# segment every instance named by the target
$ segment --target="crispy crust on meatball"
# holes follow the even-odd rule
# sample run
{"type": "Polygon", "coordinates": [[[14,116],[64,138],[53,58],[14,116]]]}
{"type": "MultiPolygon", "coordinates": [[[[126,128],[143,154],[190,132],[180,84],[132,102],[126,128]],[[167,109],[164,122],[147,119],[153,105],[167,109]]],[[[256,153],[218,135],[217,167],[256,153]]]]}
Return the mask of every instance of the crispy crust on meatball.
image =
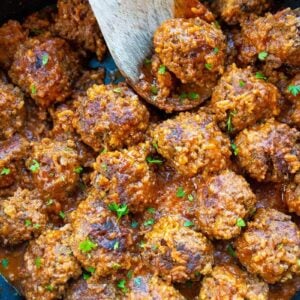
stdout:
{"type": "Polygon", "coordinates": [[[300,150],[298,141],[300,137],[300,134],[297,130],[286,125],[270,119],[265,123],[256,125],[248,129],[244,129],[235,139],[235,144],[239,150],[238,157],[239,164],[249,173],[249,175],[259,181],[265,181],[280,182],[286,180],[288,180],[291,174],[295,174],[300,168],[300,150]]]}
{"type": "Polygon", "coordinates": [[[130,250],[133,244],[132,235],[132,231],[127,223],[126,218],[118,219],[114,213],[108,209],[102,200],[106,193],[91,192],[86,200],[80,203],[79,207],[71,214],[71,224],[73,229],[71,247],[75,256],[85,268],[95,267],[94,276],[101,277],[116,273],[121,269],[130,269],[132,260],[130,250]],[[89,248],[83,247],[90,244],[89,248]]]}
{"type": "Polygon", "coordinates": [[[237,224],[239,219],[245,219],[249,214],[255,208],[256,198],[245,179],[231,171],[227,170],[218,175],[209,178],[202,184],[198,188],[196,197],[197,201],[196,217],[200,228],[204,233],[211,237],[218,239],[230,239],[239,235],[242,229],[237,224]]]}
{"type": "Polygon", "coordinates": [[[79,277],[81,273],[81,269],[78,263],[74,257],[70,248],[70,225],[66,225],[59,229],[46,231],[37,239],[31,242],[28,247],[24,257],[25,265],[25,277],[22,283],[24,293],[27,299],[38,300],[48,300],[60,298],[64,294],[68,280],[79,277]]]}
{"type": "Polygon", "coordinates": [[[11,65],[13,61],[14,57],[15,54],[19,46],[26,40],[27,36],[27,32],[23,30],[19,22],[17,21],[9,20],[9,21],[0,27],[0,66],[5,69],[8,69],[11,65]]]}
{"type": "Polygon", "coordinates": [[[79,76],[79,61],[77,53],[73,52],[67,42],[60,38],[56,38],[39,36],[40,37],[31,38],[19,47],[10,70],[9,75],[14,83],[22,88],[21,89],[32,97],[39,106],[47,107],[54,103],[63,101],[71,94],[73,82],[79,76]]]}
{"type": "Polygon", "coordinates": [[[197,113],[181,113],[173,119],[168,119],[157,126],[151,133],[153,139],[158,147],[157,152],[167,159],[168,163],[176,169],[181,174],[191,177],[198,173],[206,174],[224,169],[228,163],[230,155],[229,144],[229,140],[218,128],[212,115],[208,114],[204,111],[200,111],[197,113]]]}
{"type": "Polygon", "coordinates": [[[142,104],[137,95],[132,92],[126,85],[122,84],[118,86],[108,85],[95,85],[87,91],[87,95],[78,99],[75,104],[77,111],[77,115],[73,124],[77,131],[81,136],[83,142],[92,147],[95,151],[99,151],[104,148],[110,149],[114,150],[139,143],[144,139],[144,134],[148,127],[149,115],[147,108],[142,104]]]}
{"type": "Polygon", "coordinates": [[[204,277],[200,291],[199,300],[205,300],[232,299],[265,300],[269,299],[268,296],[269,288],[267,284],[261,280],[250,274],[241,270],[238,266],[234,265],[226,264],[228,265],[221,265],[214,267],[212,273],[204,277]]]}
{"type": "Polygon", "coordinates": [[[298,173],[297,175],[296,173],[294,180],[289,183],[286,187],[284,191],[284,193],[285,201],[288,207],[289,212],[295,213],[300,216],[300,173],[298,173]]]}
{"type": "Polygon", "coordinates": [[[280,95],[276,87],[273,85],[262,80],[255,78],[250,67],[243,69],[238,69],[234,63],[225,74],[224,74],[215,88],[212,97],[211,106],[216,115],[216,119],[222,129],[226,130],[230,133],[235,133],[255,124],[258,121],[278,115],[280,111],[278,102],[280,95]]]}
{"type": "Polygon", "coordinates": [[[13,196],[1,201],[0,202],[0,240],[3,245],[15,245],[38,236],[45,228],[48,219],[43,202],[36,192],[25,189],[24,190],[18,189],[13,196]]]}
{"type": "Polygon", "coordinates": [[[80,164],[78,154],[74,143],[71,139],[63,142],[56,141],[46,138],[38,142],[33,143],[32,153],[26,162],[27,169],[31,171],[34,184],[44,198],[53,198],[57,200],[63,200],[67,195],[73,191],[77,184],[79,179],[79,174],[74,170],[81,165],[80,164]]]}
{"type": "Polygon", "coordinates": [[[267,282],[273,284],[279,281],[284,281],[292,277],[292,274],[300,272],[298,261],[300,253],[300,232],[296,224],[291,221],[291,217],[274,209],[259,209],[256,214],[253,221],[248,223],[246,231],[237,239],[235,244],[236,248],[236,253],[240,261],[247,269],[251,273],[259,275],[267,282]]]}
{"type": "Polygon", "coordinates": [[[106,51],[106,46],[99,28],[98,24],[90,6],[88,0],[59,0],[57,6],[58,4],[58,13],[56,19],[55,18],[54,30],[59,36],[75,43],[77,46],[82,47],[86,50],[96,53],[99,60],[103,60],[102,59],[106,51]]]}
{"type": "Polygon", "coordinates": [[[189,228],[181,218],[172,215],[163,217],[153,226],[152,230],[145,234],[145,245],[143,249],[142,256],[149,268],[168,281],[177,282],[184,282],[188,280],[197,280],[200,274],[204,275],[210,273],[213,263],[213,247],[209,240],[203,235],[189,228]]]}
{"type": "Polygon", "coordinates": [[[151,167],[146,160],[150,152],[150,146],[148,142],[122,151],[109,152],[99,155],[94,165],[95,172],[92,176],[92,182],[95,188],[106,192],[105,202],[113,202],[125,205],[126,204],[131,212],[135,213],[144,211],[153,202],[156,189],[156,177],[151,167]]]}

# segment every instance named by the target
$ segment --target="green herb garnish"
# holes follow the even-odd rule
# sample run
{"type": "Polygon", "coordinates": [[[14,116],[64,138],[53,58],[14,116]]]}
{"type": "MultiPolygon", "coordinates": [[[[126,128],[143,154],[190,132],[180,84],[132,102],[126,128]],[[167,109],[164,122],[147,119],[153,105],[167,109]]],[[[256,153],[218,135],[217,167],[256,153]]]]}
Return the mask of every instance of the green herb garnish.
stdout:
{"type": "Polygon", "coordinates": [[[241,228],[246,227],[246,223],[242,218],[238,218],[236,224],[237,226],[241,228]]]}
{"type": "Polygon", "coordinates": [[[267,58],[268,54],[267,52],[263,51],[264,52],[260,52],[258,55],[259,60],[263,61],[267,58]]]}
{"type": "Polygon", "coordinates": [[[300,92],[300,85],[290,85],[288,86],[288,90],[293,96],[297,96],[300,92]]]}
{"type": "Polygon", "coordinates": [[[235,143],[232,142],[231,144],[231,148],[234,155],[237,156],[238,156],[239,150],[235,143]]]}
{"type": "Polygon", "coordinates": [[[181,198],[185,197],[186,194],[183,188],[184,187],[178,187],[178,188],[176,192],[176,196],[179,198],[181,198]]]}
{"type": "Polygon", "coordinates": [[[184,227],[190,227],[194,226],[194,223],[191,221],[188,220],[184,222],[184,227]]]}
{"type": "Polygon", "coordinates": [[[129,212],[129,210],[126,204],[120,204],[120,205],[116,203],[112,203],[108,205],[109,210],[111,210],[111,211],[116,213],[119,220],[122,216],[123,216],[127,215],[129,212]]]}
{"type": "Polygon", "coordinates": [[[159,68],[158,72],[160,75],[164,75],[166,72],[166,66],[165,65],[161,65],[159,68]]]}
{"type": "Polygon", "coordinates": [[[97,248],[97,244],[93,242],[88,238],[86,240],[82,241],[79,245],[79,251],[80,249],[83,253],[87,253],[90,252],[95,249],[97,248]]]}
{"type": "Polygon", "coordinates": [[[146,161],[150,164],[161,164],[164,162],[162,160],[154,158],[150,156],[149,155],[146,159],[146,161]]]}

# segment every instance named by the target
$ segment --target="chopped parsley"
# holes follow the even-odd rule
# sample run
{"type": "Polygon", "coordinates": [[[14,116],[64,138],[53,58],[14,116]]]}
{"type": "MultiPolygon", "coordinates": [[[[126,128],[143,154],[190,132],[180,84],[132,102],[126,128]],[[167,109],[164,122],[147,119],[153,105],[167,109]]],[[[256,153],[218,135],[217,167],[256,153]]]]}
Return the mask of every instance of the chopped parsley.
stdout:
{"type": "Polygon", "coordinates": [[[229,255],[233,257],[236,257],[237,256],[235,251],[232,246],[232,244],[228,244],[226,248],[226,250],[229,255]]]}
{"type": "Polygon", "coordinates": [[[97,248],[97,244],[93,242],[88,238],[86,240],[82,241],[79,245],[79,250],[80,250],[84,253],[88,253],[97,248]]]}
{"type": "Polygon", "coordinates": [[[119,241],[116,241],[114,244],[113,249],[116,250],[119,248],[119,241]]]}
{"type": "Polygon", "coordinates": [[[152,85],[151,88],[151,92],[153,95],[157,95],[158,93],[158,87],[154,85],[152,85]]]}
{"type": "Polygon", "coordinates": [[[131,279],[133,275],[133,271],[131,270],[129,270],[127,274],[127,278],[130,279],[131,279]]]}
{"type": "Polygon", "coordinates": [[[145,59],[144,64],[147,65],[151,65],[152,64],[152,60],[150,59],[145,59]]]}
{"type": "Polygon", "coordinates": [[[178,187],[178,188],[176,192],[176,196],[179,198],[181,198],[185,197],[186,194],[183,188],[184,187],[178,187]]]}
{"type": "Polygon", "coordinates": [[[256,72],[255,76],[257,79],[261,79],[266,81],[267,79],[267,78],[264,74],[260,72],[256,72]]]}
{"type": "Polygon", "coordinates": [[[288,86],[288,90],[293,96],[297,96],[300,92],[300,85],[290,85],[288,86]]]}
{"type": "Polygon", "coordinates": [[[102,162],[101,167],[104,171],[107,171],[108,167],[107,164],[103,163],[102,162]]]}
{"type": "Polygon", "coordinates": [[[49,54],[47,53],[43,53],[42,58],[42,65],[44,66],[48,63],[49,59],[49,54]]]}
{"type": "Polygon", "coordinates": [[[180,95],[180,99],[185,99],[194,100],[198,100],[200,97],[198,93],[194,92],[189,92],[191,93],[183,93],[180,95]]]}
{"type": "Polygon", "coordinates": [[[146,161],[150,164],[161,164],[164,162],[160,159],[157,159],[150,156],[149,155],[146,159],[146,161]]]}
{"type": "Polygon", "coordinates": [[[237,226],[241,228],[246,227],[246,223],[242,218],[238,218],[236,224],[237,226]]]}
{"type": "Polygon", "coordinates": [[[205,66],[206,69],[211,70],[212,70],[212,64],[208,63],[206,63],[205,66]]]}
{"type": "Polygon", "coordinates": [[[216,55],[219,51],[219,48],[215,47],[213,50],[213,51],[216,55]]]}
{"type": "Polygon", "coordinates": [[[188,220],[184,222],[184,227],[190,227],[194,226],[194,223],[191,221],[188,220]]]}
{"type": "Polygon", "coordinates": [[[138,223],[137,221],[133,220],[131,224],[131,227],[135,229],[136,228],[137,228],[139,224],[138,223]]]}
{"type": "Polygon", "coordinates": [[[236,111],[232,111],[228,113],[228,117],[226,123],[226,127],[228,132],[232,132],[233,130],[232,119],[237,113],[236,111]]]}
{"type": "Polygon", "coordinates": [[[41,225],[37,223],[35,224],[33,224],[33,228],[38,229],[42,226],[41,225]]]}
{"type": "Polygon", "coordinates": [[[266,51],[263,51],[259,53],[258,56],[259,60],[263,61],[267,58],[268,54],[266,51]]]}
{"type": "Polygon", "coordinates": [[[126,293],[128,290],[126,286],[126,281],[127,280],[123,279],[121,280],[117,283],[117,287],[124,293],[126,293]]]}
{"type": "Polygon", "coordinates": [[[191,194],[188,195],[188,200],[191,202],[195,201],[194,200],[194,196],[191,194]]]}
{"type": "Polygon", "coordinates": [[[239,86],[242,87],[243,87],[247,84],[242,80],[239,81],[239,86]]]}
{"type": "Polygon", "coordinates": [[[87,270],[88,272],[93,273],[95,272],[96,268],[92,267],[88,267],[87,270]]]}
{"type": "Polygon", "coordinates": [[[92,275],[89,273],[84,273],[83,275],[83,279],[85,280],[89,280],[87,279],[91,278],[92,275]]]}
{"type": "Polygon", "coordinates": [[[119,87],[114,89],[113,88],[113,92],[118,93],[120,94],[122,91],[123,90],[119,87]]]}
{"type": "Polygon", "coordinates": [[[150,208],[147,209],[147,211],[151,214],[155,214],[155,208],[150,207],[150,208]]]}
{"type": "Polygon", "coordinates": [[[139,244],[140,249],[141,248],[145,248],[146,244],[144,241],[141,241],[139,244]]]}
{"type": "Polygon", "coordinates": [[[66,216],[64,212],[62,210],[61,212],[60,210],[59,215],[62,219],[65,219],[65,215],[66,216]]]}
{"type": "Polygon", "coordinates": [[[7,175],[9,175],[11,171],[10,170],[9,168],[3,168],[0,173],[0,176],[7,175]]]}
{"type": "Polygon", "coordinates": [[[120,205],[116,203],[112,203],[108,205],[109,210],[111,210],[111,211],[116,213],[119,220],[122,216],[123,216],[127,215],[129,212],[129,210],[126,204],[120,204],[120,205]]]}
{"type": "Polygon", "coordinates": [[[35,266],[38,268],[40,268],[42,264],[41,257],[36,257],[35,261],[34,262],[35,266]]]}
{"type": "Polygon", "coordinates": [[[48,199],[46,203],[46,206],[50,206],[54,203],[53,199],[48,199]]]}
{"type": "Polygon", "coordinates": [[[235,143],[233,141],[231,144],[231,148],[234,155],[237,156],[238,156],[239,150],[235,143]]]}
{"type": "Polygon", "coordinates": [[[136,277],[136,279],[135,277],[133,281],[134,285],[134,286],[139,287],[141,286],[142,282],[142,278],[140,277],[136,277]]]}
{"type": "Polygon", "coordinates": [[[163,75],[166,73],[166,66],[164,65],[162,65],[159,67],[158,74],[163,75]]]}
{"type": "Polygon", "coordinates": [[[80,165],[78,168],[77,166],[74,170],[75,173],[80,174],[83,172],[83,169],[80,165]]]}
{"type": "Polygon", "coordinates": [[[54,288],[52,285],[47,285],[45,288],[46,290],[51,292],[52,290],[53,292],[54,288]]]}
{"type": "Polygon", "coordinates": [[[157,142],[153,142],[152,144],[155,149],[158,150],[158,146],[157,142]]]}
{"type": "Polygon", "coordinates": [[[30,171],[34,173],[36,172],[40,169],[40,165],[38,161],[36,160],[32,160],[32,163],[30,167],[29,166],[30,171]]]}
{"type": "Polygon", "coordinates": [[[7,269],[9,264],[9,260],[7,258],[3,258],[1,261],[1,264],[4,269],[7,269]]]}
{"type": "Polygon", "coordinates": [[[37,93],[37,89],[35,85],[33,84],[31,84],[30,88],[32,96],[33,95],[35,95],[37,93]]]}
{"type": "Polygon", "coordinates": [[[27,219],[27,221],[26,219],[24,223],[26,227],[30,227],[32,224],[31,220],[27,219]]]}
{"type": "Polygon", "coordinates": [[[149,219],[144,222],[144,226],[149,226],[153,225],[155,221],[154,220],[152,217],[151,219],[149,219]]]}

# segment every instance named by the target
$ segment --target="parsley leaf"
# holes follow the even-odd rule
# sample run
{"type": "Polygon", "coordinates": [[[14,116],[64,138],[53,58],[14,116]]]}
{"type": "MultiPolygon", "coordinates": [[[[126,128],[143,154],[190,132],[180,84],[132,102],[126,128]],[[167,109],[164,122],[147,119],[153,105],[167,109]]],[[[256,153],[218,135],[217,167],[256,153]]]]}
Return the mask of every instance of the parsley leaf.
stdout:
{"type": "Polygon", "coordinates": [[[166,66],[164,65],[162,65],[159,67],[158,74],[163,75],[166,73],[166,66]]]}
{"type": "Polygon", "coordinates": [[[138,223],[137,221],[133,220],[131,224],[131,227],[135,229],[136,228],[137,228],[139,224],[138,223]]]}
{"type": "Polygon", "coordinates": [[[9,260],[7,258],[3,258],[1,261],[1,264],[4,269],[7,269],[9,264],[9,260]]]}
{"type": "Polygon", "coordinates": [[[7,175],[9,175],[11,171],[10,170],[9,168],[3,168],[0,173],[0,176],[7,175]]]}
{"type": "Polygon", "coordinates": [[[239,86],[242,87],[243,87],[247,84],[242,80],[239,81],[239,86]]]}
{"type": "Polygon", "coordinates": [[[233,131],[232,118],[238,113],[235,111],[230,112],[228,113],[228,117],[226,123],[226,127],[228,132],[232,132],[233,131]]]}
{"type": "Polygon", "coordinates": [[[261,79],[266,81],[267,79],[267,78],[264,74],[260,72],[256,72],[255,76],[257,79],[261,79]]]}
{"type": "Polygon", "coordinates": [[[178,188],[176,192],[176,196],[179,198],[181,198],[185,197],[186,194],[183,188],[184,187],[178,187],[178,188]]]}
{"type": "Polygon", "coordinates": [[[191,194],[188,195],[188,200],[191,202],[195,201],[194,200],[194,196],[191,194]]]}
{"type": "Polygon", "coordinates": [[[288,86],[288,90],[293,96],[297,96],[300,92],[300,85],[290,85],[288,86]]]}
{"type": "Polygon", "coordinates": [[[239,150],[235,143],[232,142],[231,144],[231,148],[234,155],[237,156],[239,152],[239,150]]]}
{"type": "Polygon", "coordinates": [[[158,87],[154,85],[152,85],[151,88],[151,92],[153,95],[157,95],[158,93],[158,87]]]}
{"type": "Polygon", "coordinates": [[[31,220],[27,219],[28,220],[24,220],[26,221],[24,222],[26,227],[28,227],[32,225],[32,224],[31,220]]]}
{"type": "Polygon", "coordinates": [[[66,216],[64,212],[62,210],[61,212],[60,210],[59,215],[62,219],[65,219],[65,215],[66,216]]]}
{"type": "Polygon", "coordinates": [[[31,84],[30,88],[32,96],[33,95],[35,95],[37,93],[37,89],[35,85],[33,84],[31,84]]]}
{"type": "Polygon", "coordinates": [[[235,251],[232,246],[232,244],[228,244],[226,248],[226,250],[229,255],[233,257],[236,257],[237,256],[235,251]]]}
{"type": "Polygon", "coordinates": [[[208,63],[206,63],[205,66],[206,69],[211,70],[212,70],[212,64],[208,63]]]}
{"type": "Polygon", "coordinates": [[[43,53],[42,58],[42,65],[45,66],[48,62],[49,58],[49,54],[47,53],[43,53]]]}
{"type": "Polygon", "coordinates": [[[260,52],[258,55],[259,60],[263,61],[267,58],[268,54],[266,51],[262,51],[264,52],[260,52]]]}
{"type": "Polygon", "coordinates": [[[241,228],[246,227],[246,223],[245,222],[242,218],[238,218],[236,224],[237,226],[241,228]]]}
{"type": "Polygon", "coordinates": [[[80,174],[83,172],[83,169],[80,165],[78,168],[77,166],[74,170],[75,173],[80,174]]]}
{"type": "Polygon", "coordinates": [[[152,64],[152,60],[150,59],[145,59],[144,64],[147,65],[151,65],[152,64]]]}
{"type": "Polygon", "coordinates": [[[122,290],[123,293],[126,293],[128,290],[126,286],[126,281],[127,280],[123,279],[118,282],[117,287],[122,290]]]}
{"type": "Polygon", "coordinates": [[[116,250],[119,248],[119,241],[117,240],[114,244],[113,249],[116,250]]]}
{"type": "Polygon", "coordinates": [[[152,217],[151,219],[147,220],[144,222],[144,226],[149,226],[153,225],[155,221],[154,220],[152,217]]]}
{"type": "Polygon", "coordinates": [[[215,47],[213,50],[213,51],[216,55],[219,51],[219,48],[215,47]]]}
{"type": "Polygon", "coordinates": [[[129,212],[129,210],[126,204],[120,204],[120,205],[116,203],[112,203],[108,205],[109,210],[111,210],[111,211],[116,213],[119,220],[122,216],[123,216],[127,215],[129,212]]]}
{"type": "Polygon", "coordinates": [[[51,292],[52,290],[53,292],[54,288],[52,285],[47,285],[45,288],[46,290],[51,292]]]}
{"type": "Polygon", "coordinates": [[[30,171],[34,173],[36,172],[40,169],[40,165],[38,161],[36,160],[32,160],[32,163],[30,167],[29,166],[30,171]]]}
{"type": "Polygon", "coordinates": [[[135,287],[140,287],[142,283],[142,278],[141,277],[138,277],[134,278],[133,282],[135,287]]]}
{"type": "Polygon", "coordinates": [[[82,241],[79,245],[79,251],[80,249],[83,253],[87,253],[90,252],[95,249],[97,248],[97,244],[93,242],[88,238],[86,240],[82,241]]]}
{"type": "Polygon", "coordinates": [[[151,214],[155,214],[155,208],[150,207],[150,208],[147,209],[147,211],[151,214]]]}
{"type": "Polygon", "coordinates": [[[184,227],[190,227],[194,226],[194,223],[191,221],[188,220],[184,222],[184,227]]]}
{"type": "Polygon", "coordinates": [[[120,94],[122,91],[123,90],[119,87],[114,89],[113,88],[113,92],[118,93],[120,94]]]}
{"type": "Polygon", "coordinates": [[[37,268],[40,268],[42,264],[41,259],[41,257],[36,257],[34,263],[37,268]]]}
{"type": "Polygon", "coordinates": [[[146,159],[146,161],[150,164],[161,164],[164,162],[162,160],[153,158],[150,156],[149,155],[146,159]]]}

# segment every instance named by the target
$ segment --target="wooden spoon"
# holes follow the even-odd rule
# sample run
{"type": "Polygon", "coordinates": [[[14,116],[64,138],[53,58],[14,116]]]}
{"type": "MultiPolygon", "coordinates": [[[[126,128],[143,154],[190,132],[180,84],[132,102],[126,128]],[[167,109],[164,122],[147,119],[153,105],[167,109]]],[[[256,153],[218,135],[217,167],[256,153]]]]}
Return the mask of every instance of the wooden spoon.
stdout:
{"type": "Polygon", "coordinates": [[[140,68],[145,58],[151,54],[152,46],[152,39],[155,31],[164,21],[173,17],[175,9],[175,0],[89,0],[111,54],[122,75],[126,78],[133,87],[138,81],[140,74],[140,68]]]}

